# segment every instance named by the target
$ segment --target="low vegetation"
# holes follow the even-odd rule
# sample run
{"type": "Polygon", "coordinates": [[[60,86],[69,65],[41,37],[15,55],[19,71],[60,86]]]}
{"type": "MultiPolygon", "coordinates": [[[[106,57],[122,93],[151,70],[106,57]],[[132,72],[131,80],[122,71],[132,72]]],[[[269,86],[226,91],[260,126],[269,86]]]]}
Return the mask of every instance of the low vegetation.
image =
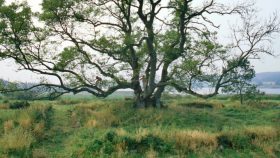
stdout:
{"type": "Polygon", "coordinates": [[[105,99],[107,100],[85,99],[81,98],[75,99],[66,98],[55,101],[36,101],[30,102],[30,105],[23,108],[13,108],[10,104],[17,104],[18,102],[11,100],[5,103],[1,97],[0,104],[0,153],[1,157],[43,157],[117,157],[146,157],[150,158],[161,157],[254,157],[280,157],[280,102],[276,99],[267,99],[263,101],[245,104],[241,105],[238,100],[233,100],[227,97],[217,97],[211,100],[203,100],[192,97],[170,97],[164,99],[165,107],[161,109],[148,108],[135,110],[132,106],[132,101],[121,99],[105,99]]]}

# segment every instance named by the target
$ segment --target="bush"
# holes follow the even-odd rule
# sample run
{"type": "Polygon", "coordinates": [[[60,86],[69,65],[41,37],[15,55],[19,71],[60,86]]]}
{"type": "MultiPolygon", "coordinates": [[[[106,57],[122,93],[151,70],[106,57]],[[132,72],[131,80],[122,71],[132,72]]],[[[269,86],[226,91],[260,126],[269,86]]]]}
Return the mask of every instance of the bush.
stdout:
{"type": "Polygon", "coordinates": [[[5,104],[8,104],[9,102],[9,100],[3,100],[4,105],[5,104]]]}
{"type": "Polygon", "coordinates": [[[137,141],[136,140],[132,138],[127,136],[124,136],[120,138],[120,141],[125,144],[125,148],[126,147],[128,151],[137,150],[137,141]]]}
{"type": "Polygon", "coordinates": [[[113,142],[115,137],[117,136],[116,132],[112,131],[110,131],[105,135],[105,139],[111,142],[113,142]]]}
{"type": "Polygon", "coordinates": [[[29,107],[31,105],[26,101],[19,101],[11,103],[10,102],[9,108],[12,109],[21,109],[29,107]]]}
{"type": "Polygon", "coordinates": [[[170,152],[172,147],[171,146],[171,145],[165,142],[164,141],[164,140],[158,137],[154,136],[150,134],[149,134],[140,141],[139,145],[143,147],[145,150],[146,151],[150,148],[154,149],[155,151],[162,152],[170,152]]]}
{"type": "Polygon", "coordinates": [[[150,149],[152,149],[158,152],[170,152],[172,149],[172,145],[167,143],[168,142],[164,142],[164,140],[160,138],[150,134],[144,137],[139,141],[133,138],[125,136],[121,138],[121,142],[124,143],[128,151],[136,151],[140,153],[142,153],[149,150],[150,149]]]}
{"type": "Polygon", "coordinates": [[[107,142],[104,144],[103,153],[110,155],[114,152],[114,147],[112,143],[111,142],[107,142]]]}
{"type": "Polygon", "coordinates": [[[86,149],[88,149],[86,151],[90,153],[99,153],[103,146],[103,141],[99,140],[94,140],[93,142],[88,145],[86,149]]]}

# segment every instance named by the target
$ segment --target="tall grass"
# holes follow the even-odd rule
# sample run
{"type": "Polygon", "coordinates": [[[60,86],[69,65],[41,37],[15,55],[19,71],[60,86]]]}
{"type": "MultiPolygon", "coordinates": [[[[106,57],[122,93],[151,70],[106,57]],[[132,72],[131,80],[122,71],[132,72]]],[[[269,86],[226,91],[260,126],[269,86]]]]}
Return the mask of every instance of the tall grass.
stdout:
{"type": "Polygon", "coordinates": [[[279,131],[280,111],[270,106],[263,107],[240,105],[236,102],[232,102],[227,99],[205,100],[201,100],[193,97],[181,98],[166,101],[166,108],[162,109],[146,108],[148,109],[133,109],[131,102],[127,101],[111,100],[93,100],[91,101],[75,100],[75,102],[60,101],[46,102],[34,102],[27,109],[14,110],[0,109],[0,152],[0,157],[103,157],[152,157],[244,157],[248,156],[261,157],[279,157],[280,149],[280,133],[279,131]],[[9,145],[5,147],[7,140],[9,145]]]}
{"type": "Polygon", "coordinates": [[[16,128],[9,132],[3,135],[0,140],[0,145],[3,150],[8,153],[18,152],[21,153],[25,153],[29,151],[32,143],[34,143],[35,140],[31,133],[19,127],[20,128],[16,128]]]}
{"type": "MultiPolygon", "coordinates": [[[[16,110],[13,117],[3,123],[4,134],[1,136],[0,134],[0,156],[6,154],[7,154],[7,157],[32,157],[32,147],[35,143],[43,138],[45,134],[45,124],[50,123],[51,117],[51,106],[42,106],[44,105],[38,106],[34,105],[24,109],[16,110]]],[[[0,120],[1,122],[1,117],[0,120]]]]}
{"type": "Polygon", "coordinates": [[[169,139],[171,140],[174,139],[176,144],[176,146],[179,150],[186,151],[197,152],[201,151],[205,151],[210,153],[217,148],[218,144],[216,137],[216,135],[207,133],[208,132],[196,131],[183,131],[185,130],[181,131],[172,132],[169,139]]]}

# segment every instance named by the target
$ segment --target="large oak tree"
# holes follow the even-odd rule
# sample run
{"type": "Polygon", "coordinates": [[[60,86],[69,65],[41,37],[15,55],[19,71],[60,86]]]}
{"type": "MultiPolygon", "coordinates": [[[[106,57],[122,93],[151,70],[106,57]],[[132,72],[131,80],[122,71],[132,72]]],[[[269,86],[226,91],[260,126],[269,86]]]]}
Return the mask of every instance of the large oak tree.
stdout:
{"type": "Polygon", "coordinates": [[[257,21],[252,3],[241,3],[229,6],[219,3],[214,0],[197,1],[191,0],[43,0],[41,13],[33,13],[27,3],[6,5],[4,1],[0,0],[0,58],[5,59],[12,59],[19,65],[21,70],[29,70],[40,75],[51,76],[57,79],[58,83],[43,82],[25,89],[26,90],[37,88],[41,86],[49,88],[53,97],[72,92],[73,93],[88,92],[98,97],[105,97],[120,89],[133,89],[135,96],[135,106],[139,107],[150,106],[161,106],[161,96],[167,86],[178,91],[205,98],[212,97],[219,93],[219,90],[235,83],[237,77],[243,76],[239,72],[245,71],[250,59],[258,58],[261,53],[272,54],[269,48],[273,33],[279,32],[277,15],[266,21],[257,21]],[[213,19],[213,15],[240,18],[240,25],[233,28],[231,41],[227,44],[218,43],[217,36],[220,28],[213,19]],[[201,94],[196,91],[201,86],[212,87],[213,91],[208,94],[201,94]]]}

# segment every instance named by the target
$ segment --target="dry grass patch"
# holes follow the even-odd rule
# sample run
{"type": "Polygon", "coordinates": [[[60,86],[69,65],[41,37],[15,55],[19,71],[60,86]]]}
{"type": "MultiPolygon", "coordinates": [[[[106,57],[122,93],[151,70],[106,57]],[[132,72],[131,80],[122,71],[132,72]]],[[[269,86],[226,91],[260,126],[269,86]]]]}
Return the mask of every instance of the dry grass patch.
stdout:
{"type": "Polygon", "coordinates": [[[135,135],[136,136],[134,136],[136,141],[139,142],[145,137],[150,134],[148,130],[149,129],[144,128],[140,128],[136,130],[135,135]]]}
{"type": "Polygon", "coordinates": [[[93,128],[97,126],[97,121],[95,119],[91,119],[87,121],[85,125],[85,127],[89,128],[93,128]]]}
{"type": "Polygon", "coordinates": [[[33,135],[37,138],[41,139],[42,138],[45,136],[45,131],[44,133],[45,127],[45,123],[44,122],[40,122],[40,123],[35,124],[33,131],[33,135]]]}
{"type": "Polygon", "coordinates": [[[170,111],[178,112],[182,112],[186,110],[185,107],[181,106],[180,106],[176,103],[172,103],[168,105],[168,109],[172,110],[170,111]]]}
{"type": "Polygon", "coordinates": [[[146,158],[157,158],[158,157],[158,153],[152,148],[150,148],[146,153],[146,158]]]}
{"type": "Polygon", "coordinates": [[[107,106],[108,106],[108,104],[102,101],[96,101],[92,102],[84,104],[80,104],[76,106],[77,109],[86,110],[91,110],[93,111],[101,109],[107,106]]]}
{"type": "Polygon", "coordinates": [[[36,149],[32,150],[32,157],[35,158],[48,158],[49,157],[47,152],[43,149],[36,149]]]}
{"type": "Polygon", "coordinates": [[[7,120],[9,121],[5,121],[3,125],[4,127],[4,133],[6,134],[10,132],[12,129],[13,131],[15,124],[14,126],[14,121],[12,120],[7,120]]]}
{"type": "Polygon", "coordinates": [[[105,128],[113,126],[118,125],[120,121],[120,119],[112,113],[111,109],[105,109],[102,111],[98,111],[97,113],[97,111],[92,114],[92,116],[96,121],[96,127],[105,128]]]}
{"type": "Polygon", "coordinates": [[[263,152],[267,154],[269,157],[273,158],[277,158],[277,155],[275,153],[275,144],[272,144],[261,141],[263,140],[256,139],[254,140],[253,140],[252,144],[257,147],[263,150],[263,152]]]}
{"type": "Polygon", "coordinates": [[[0,109],[4,110],[9,109],[9,106],[5,104],[0,104],[0,109]]]}
{"type": "Polygon", "coordinates": [[[188,151],[198,152],[199,151],[211,152],[217,148],[218,144],[216,137],[216,135],[200,131],[176,131],[171,133],[169,140],[175,139],[176,146],[179,150],[188,151]]]}
{"type": "Polygon", "coordinates": [[[29,149],[31,145],[35,140],[32,135],[32,134],[28,132],[21,128],[17,128],[12,131],[8,133],[3,135],[3,136],[0,140],[0,147],[6,151],[14,150],[17,151],[28,149],[29,149]]]}
{"type": "Polygon", "coordinates": [[[31,129],[32,125],[32,119],[30,118],[21,118],[23,119],[19,119],[18,122],[21,127],[26,130],[31,129]]]}
{"type": "Polygon", "coordinates": [[[70,123],[73,128],[79,128],[81,126],[81,122],[77,112],[72,112],[70,118],[70,123]]]}
{"type": "Polygon", "coordinates": [[[279,130],[276,129],[276,128],[269,126],[259,126],[257,127],[249,127],[245,129],[245,134],[250,136],[261,141],[268,141],[278,138],[279,134],[279,130]]]}
{"type": "Polygon", "coordinates": [[[218,101],[211,101],[213,102],[209,102],[211,103],[213,108],[216,109],[220,109],[225,107],[225,105],[218,101]]]}
{"type": "Polygon", "coordinates": [[[118,136],[126,136],[128,134],[127,131],[122,128],[117,128],[115,131],[118,136]]]}
{"type": "Polygon", "coordinates": [[[126,153],[127,155],[126,147],[127,149],[126,144],[125,142],[119,142],[121,143],[117,143],[115,146],[116,156],[117,158],[121,158],[125,157],[126,153]]]}

